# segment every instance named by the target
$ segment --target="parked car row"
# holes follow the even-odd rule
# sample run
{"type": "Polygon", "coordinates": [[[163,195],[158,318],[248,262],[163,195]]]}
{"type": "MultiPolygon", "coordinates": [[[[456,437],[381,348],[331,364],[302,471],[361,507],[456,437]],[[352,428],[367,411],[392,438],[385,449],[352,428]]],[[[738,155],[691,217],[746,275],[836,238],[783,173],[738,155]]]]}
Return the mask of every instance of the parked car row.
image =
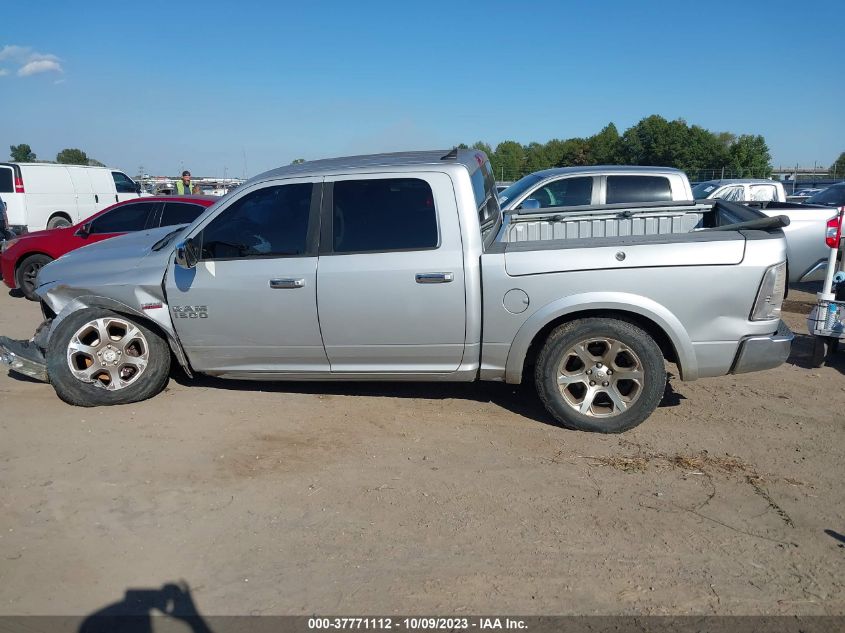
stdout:
{"type": "Polygon", "coordinates": [[[786,282],[785,220],[724,200],[675,200],[690,188],[684,180],[633,170],[586,174],[580,182],[558,183],[551,173],[505,190],[503,214],[487,156],[472,149],[354,157],[292,165],[258,175],[185,226],[169,227],[150,210],[140,230],[74,250],[39,269],[33,287],[46,319],[30,342],[0,338],[0,357],[15,371],[50,382],[60,398],[81,407],[127,403],[154,397],[166,385],[172,357],[187,373],[266,380],[347,380],[496,381],[517,384],[532,375],[539,397],[551,415],[568,428],[617,433],[643,422],[661,401],[666,383],[665,359],[677,363],[682,380],[762,370],[784,362],[793,336],[779,318],[786,282]],[[650,193],[639,193],[632,178],[642,178],[650,193]]]}
{"type": "Polygon", "coordinates": [[[48,163],[0,163],[0,195],[6,204],[9,229],[17,234],[40,230],[67,227],[117,202],[138,198],[142,194],[140,186],[121,171],[106,168],[48,163]]]}
{"type": "Polygon", "coordinates": [[[10,289],[19,289],[27,299],[36,300],[35,283],[38,272],[44,265],[73,250],[129,232],[159,227],[191,223],[218,198],[207,196],[186,196],[177,198],[153,197],[136,198],[115,204],[75,225],[51,230],[32,232],[9,238],[2,246],[0,257],[0,270],[4,282],[10,289]]]}

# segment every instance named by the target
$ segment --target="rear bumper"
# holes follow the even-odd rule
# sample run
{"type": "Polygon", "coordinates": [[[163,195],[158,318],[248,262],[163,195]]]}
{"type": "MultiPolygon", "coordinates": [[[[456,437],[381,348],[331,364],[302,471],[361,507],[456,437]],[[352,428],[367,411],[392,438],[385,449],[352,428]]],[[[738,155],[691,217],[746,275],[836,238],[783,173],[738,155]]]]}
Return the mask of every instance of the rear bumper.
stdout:
{"type": "Polygon", "coordinates": [[[789,356],[794,335],[784,322],[780,320],[776,333],[768,335],[757,335],[744,338],[740,343],[739,348],[730,373],[735,374],[754,372],[773,368],[782,364],[789,356]]]}
{"type": "Polygon", "coordinates": [[[18,373],[43,382],[49,382],[46,367],[46,361],[42,354],[35,353],[33,350],[21,350],[19,345],[22,341],[13,341],[4,337],[0,337],[0,363],[8,366],[11,371],[18,373]]]}

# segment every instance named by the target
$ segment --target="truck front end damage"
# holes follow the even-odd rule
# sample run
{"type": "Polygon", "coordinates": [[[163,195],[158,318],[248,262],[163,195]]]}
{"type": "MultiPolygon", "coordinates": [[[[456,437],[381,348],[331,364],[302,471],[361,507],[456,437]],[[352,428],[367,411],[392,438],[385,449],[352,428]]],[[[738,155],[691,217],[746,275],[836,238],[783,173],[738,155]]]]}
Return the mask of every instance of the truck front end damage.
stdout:
{"type": "Polygon", "coordinates": [[[45,319],[30,340],[15,340],[0,336],[0,361],[15,372],[37,380],[50,382],[46,366],[46,355],[51,335],[62,321],[75,312],[89,308],[101,308],[141,320],[160,330],[165,336],[177,360],[190,376],[189,364],[175,334],[163,288],[163,277],[172,249],[152,250],[151,246],[173,229],[167,228],[127,235],[75,251],[47,265],[39,272],[37,293],[41,300],[45,319]]]}

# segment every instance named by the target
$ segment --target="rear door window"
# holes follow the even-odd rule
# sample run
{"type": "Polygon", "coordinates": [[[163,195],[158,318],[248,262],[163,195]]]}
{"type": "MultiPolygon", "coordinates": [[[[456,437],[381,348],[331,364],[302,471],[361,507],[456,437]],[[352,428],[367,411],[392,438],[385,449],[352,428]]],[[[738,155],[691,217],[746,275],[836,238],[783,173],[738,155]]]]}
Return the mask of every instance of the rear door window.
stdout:
{"type": "Polygon", "coordinates": [[[14,181],[12,168],[0,166],[0,193],[14,193],[14,181]]]}
{"type": "Polygon", "coordinates": [[[432,249],[438,246],[439,238],[436,214],[432,189],[424,180],[412,178],[381,179],[336,181],[333,186],[333,249],[335,253],[376,252],[432,249]]]}
{"type": "Polygon", "coordinates": [[[769,201],[773,201],[777,199],[777,193],[775,185],[753,185],[750,187],[751,193],[751,200],[764,202],[769,201]]]}
{"type": "Polygon", "coordinates": [[[197,204],[182,202],[165,202],[160,224],[160,226],[166,226],[192,223],[206,208],[197,204]]]}
{"type": "Polygon", "coordinates": [[[620,176],[607,176],[607,183],[606,204],[613,204],[672,201],[671,187],[668,178],[656,176],[620,175],[620,176]]]}
{"type": "Polygon", "coordinates": [[[147,228],[149,220],[158,203],[154,202],[139,202],[120,206],[107,212],[93,220],[90,233],[94,234],[119,233],[138,231],[147,228]]]}

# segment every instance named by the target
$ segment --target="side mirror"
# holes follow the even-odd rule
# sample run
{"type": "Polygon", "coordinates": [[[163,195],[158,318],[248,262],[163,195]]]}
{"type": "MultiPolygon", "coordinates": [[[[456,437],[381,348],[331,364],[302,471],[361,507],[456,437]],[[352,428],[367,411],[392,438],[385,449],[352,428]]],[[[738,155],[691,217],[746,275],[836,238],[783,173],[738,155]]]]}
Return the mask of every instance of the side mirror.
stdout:
{"type": "Polygon", "coordinates": [[[89,222],[84,224],[76,231],[75,236],[80,237],[84,239],[88,237],[91,233],[92,224],[93,223],[89,222]]]}
{"type": "Polygon", "coordinates": [[[141,183],[137,182],[135,182],[135,190],[136,194],[140,195],[142,191],[142,188],[141,183]]]}
{"type": "Polygon", "coordinates": [[[195,267],[199,259],[196,246],[191,238],[188,239],[178,244],[175,253],[175,263],[182,268],[187,269],[191,269],[195,267]]]}
{"type": "Polygon", "coordinates": [[[537,199],[529,198],[524,200],[520,206],[520,209],[531,210],[540,209],[541,207],[540,203],[537,199]]]}

